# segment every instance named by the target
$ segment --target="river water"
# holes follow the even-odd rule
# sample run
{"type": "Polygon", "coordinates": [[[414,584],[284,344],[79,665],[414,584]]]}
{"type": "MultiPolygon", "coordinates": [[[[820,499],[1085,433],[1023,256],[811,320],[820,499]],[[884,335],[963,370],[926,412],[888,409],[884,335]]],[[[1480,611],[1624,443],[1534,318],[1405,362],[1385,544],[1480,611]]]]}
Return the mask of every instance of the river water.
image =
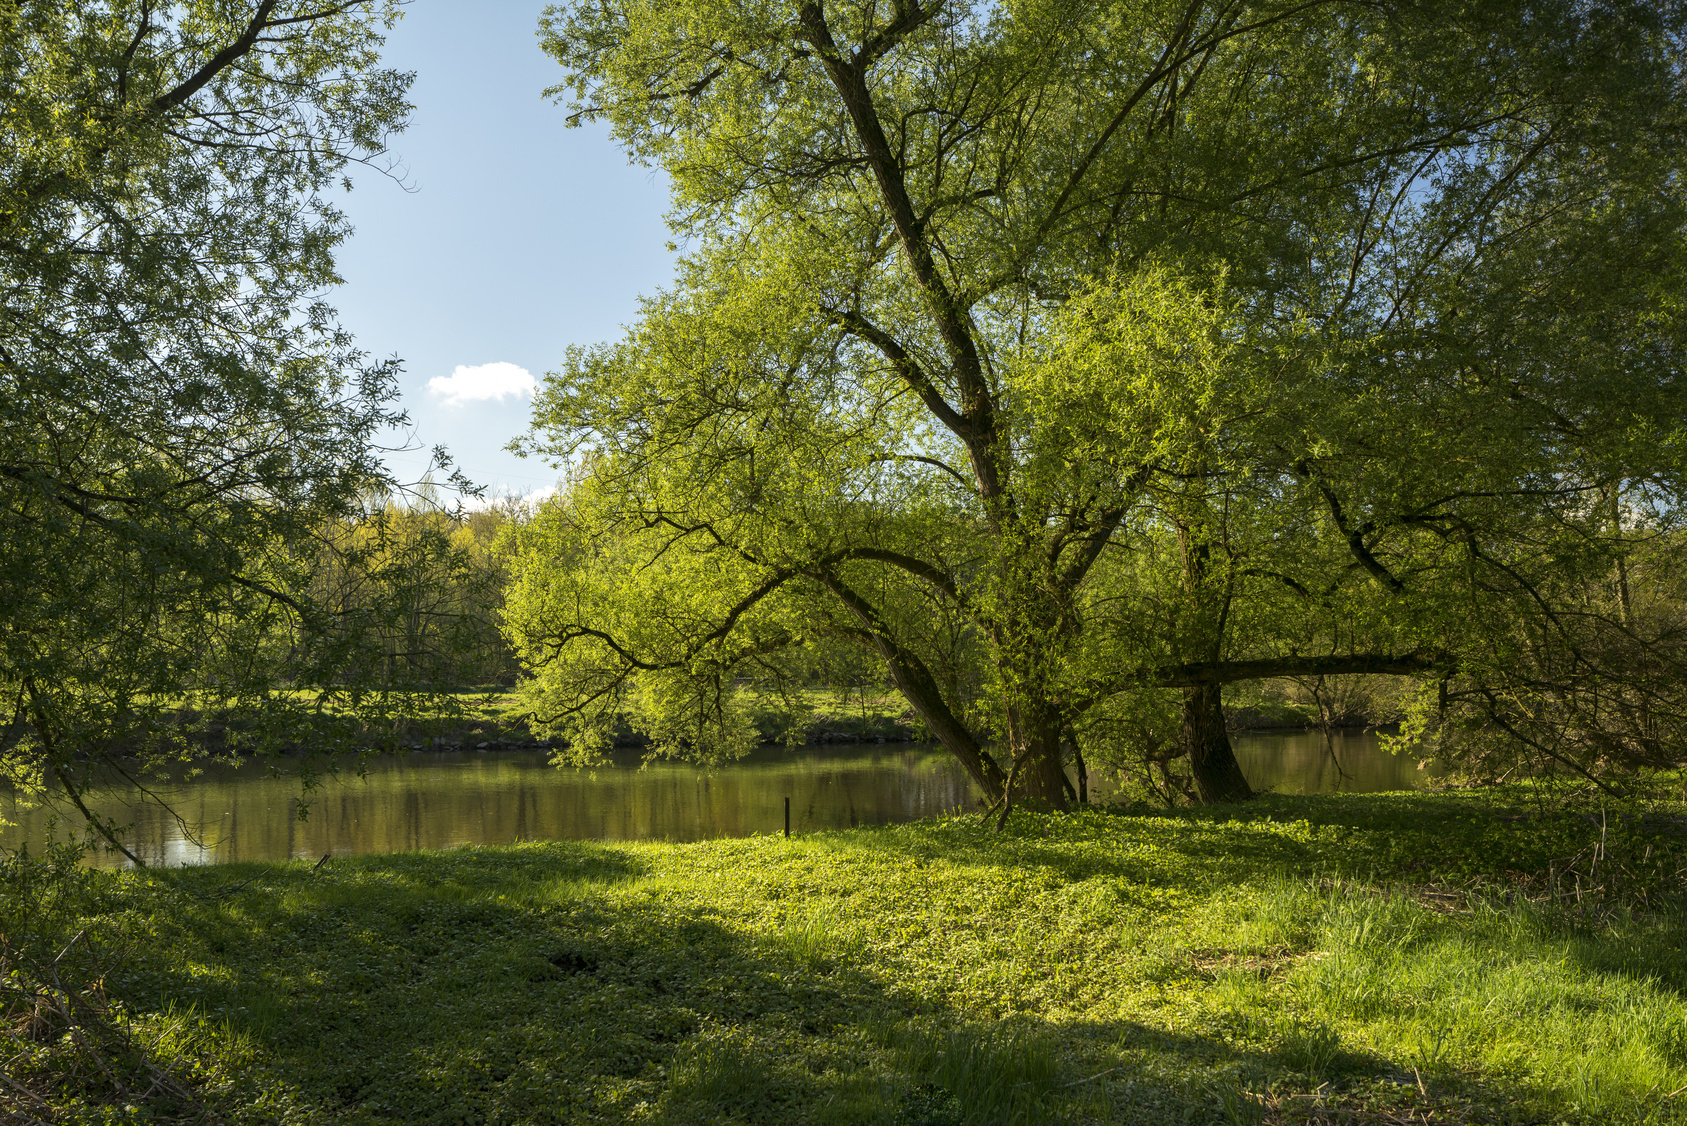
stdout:
{"type": "MultiPolygon", "coordinates": [[[[175,817],[125,783],[97,787],[85,797],[93,811],[130,827],[124,840],[146,863],[172,865],[230,861],[296,859],[538,839],[687,840],[780,831],[788,796],[794,832],[904,821],[976,807],[974,790],[954,759],[935,747],[883,745],[761,750],[735,764],[710,770],[666,761],[640,767],[636,756],[612,767],[557,770],[535,751],[431,752],[369,758],[363,778],[349,772],[328,778],[310,795],[304,820],[299,819],[299,780],[275,775],[262,763],[210,768],[191,782],[152,788],[174,809],[175,817]]],[[[1433,771],[1382,751],[1374,734],[1336,734],[1333,754],[1319,734],[1298,733],[1238,735],[1234,744],[1244,771],[1255,788],[1289,792],[1378,791],[1421,787],[1433,771]]],[[[0,791],[0,847],[41,846],[54,809],[24,807],[12,793],[0,791]]],[[[1105,800],[1115,787],[1104,774],[1092,772],[1092,800],[1105,800]]],[[[111,865],[128,862],[115,854],[95,853],[90,862],[111,865]]],[[[61,832],[79,819],[60,808],[61,832]]]]}

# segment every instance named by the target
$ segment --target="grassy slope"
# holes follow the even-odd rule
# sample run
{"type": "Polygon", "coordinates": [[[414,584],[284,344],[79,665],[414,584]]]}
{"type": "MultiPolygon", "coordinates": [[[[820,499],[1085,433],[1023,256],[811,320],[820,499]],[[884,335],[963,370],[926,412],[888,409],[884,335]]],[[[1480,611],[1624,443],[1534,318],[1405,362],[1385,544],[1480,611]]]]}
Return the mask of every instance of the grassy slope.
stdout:
{"type": "Polygon", "coordinates": [[[1000,836],[973,817],[784,840],[774,836],[686,845],[539,844],[336,860],[318,872],[285,863],[91,877],[107,934],[127,933],[131,954],[106,983],[168,1047],[214,1065],[213,1105],[291,1121],[872,1123],[1346,1121],[1687,1122],[1687,924],[1679,900],[1687,843],[1678,819],[1610,820],[1597,864],[1601,827],[1575,811],[1525,818],[1502,798],[1446,794],[1264,799],[1245,808],[1180,814],[1016,816],[1000,836]],[[1573,879],[1623,893],[1572,902],[1573,879]],[[1554,901],[1542,879],[1579,854],[1554,901]]]}

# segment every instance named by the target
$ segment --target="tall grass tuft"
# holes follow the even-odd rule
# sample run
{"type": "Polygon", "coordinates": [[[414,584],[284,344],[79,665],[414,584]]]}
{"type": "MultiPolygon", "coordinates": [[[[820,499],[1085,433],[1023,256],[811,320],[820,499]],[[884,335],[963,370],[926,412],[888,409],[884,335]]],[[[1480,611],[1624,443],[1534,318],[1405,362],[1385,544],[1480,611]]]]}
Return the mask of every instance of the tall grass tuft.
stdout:
{"type": "Polygon", "coordinates": [[[792,1062],[796,1054],[788,1041],[748,1036],[741,1029],[713,1028],[696,1035],[676,1054],[662,1102],[660,1121],[671,1126],[716,1126],[722,1122],[748,1126],[783,1126],[790,1123],[821,1122],[828,1126],[896,1126],[894,1090],[881,1077],[859,1069],[822,1075],[792,1062]]]}
{"type": "Polygon", "coordinates": [[[1323,1077],[1335,1061],[1341,1049],[1340,1036],[1332,1025],[1324,1020],[1315,1019],[1306,1021],[1291,1021],[1286,1023],[1280,1032],[1277,1053],[1286,1065],[1315,1079],[1323,1077]]]}
{"type": "Polygon", "coordinates": [[[1262,1126],[1265,1119],[1266,1108],[1260,1099],[1231,1082],[1221,1082],[1216,1086],[1215,1091],[1224,1122],[1229,1126],[1262,1126]]]}
{"type": "Polygon", "coordinates": [[[860,929],[845,920],[836,905],[829,904],[789,914],[776,932],[773,944],[791,960],[805,967],[824,970],[860,956],[866,944],[860,929]]]}
{"type": "Polygon", "coordinates": [[[725,1035],[702,1035],[690,1042],[674,1062],[668,1094],[670,1117],[685,1121],[709,1122],[726,1120],[777,1121],[783,1101],[779,1082],[761,1058],[747,1046],[725,1035]]]}
{"type": "Polygon", "coordinates": [[[1058,1071],[1055,1051],[1047,1039],[1022,1026],[1001,1025],[981,1028],[968,1026],[938,1031],[913,1031],[900,1038],[899,1053],[903,1069],[948,1093],[959,1107],[961,1126],[1027,1126],[1054,1121],[1053,1098],[1058,1071]]]}
{"type": "Polygon", "coordinates": [[[1319,914],[1321,899],[1317,887],[1305,881],[1279,877],[1249,890],[1240,902],[1245,904],[1243,917],[1235,924],[1234,934],[1229,944],[1238,952],[1259,953],[1303,947],[1312,938],[1312,928],[1319,914]]]}

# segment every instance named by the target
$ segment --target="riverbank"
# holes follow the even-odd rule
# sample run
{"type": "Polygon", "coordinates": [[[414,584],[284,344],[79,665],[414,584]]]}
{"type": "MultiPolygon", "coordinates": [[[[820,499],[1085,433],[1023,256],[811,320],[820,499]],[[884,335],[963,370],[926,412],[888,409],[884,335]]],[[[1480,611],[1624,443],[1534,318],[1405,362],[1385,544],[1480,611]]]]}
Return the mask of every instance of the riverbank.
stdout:
{"type": "MultiPolygon", "coordinates": [[[[815,689],[795,694],[802,713],[794,717],[786,710],[786,701],[767,697],[756,698],[750,712],[762,746],[792,744],[789,728],[795,727],[795,745],[811,746],[929,742],[931,737],[900,696],[815,689]]],[[[484,686],[455,690],[454,716],[402,720],[389,730],[363,732],[360,745],[369,752],[526,750],[551,753],[554,740],[535,732],[520,693],[506,687],[484,686]]],[[[646,738],[624,729],[612,741],[617,749],[636,750],[649,746],[646,738]]],[[[288,754],[304,754],[311,748],[302,745],[285,749],[288,754]]]]}
{"type": "MultiPolygon", "coordinates": [[[[909,1123],[1064,1122],[1687,1122],[1687,911],[1687,817],[1680,806],[1546,806],[1526,795],[1466,793],[1275,797],[1227,810],[1012,816],[1000,835],[974,815],[879,829],[677,845],[553,843],[329,860],[116,874],[11,866],[4,933],[42,963],[70,944],[55,973],[99,977],[118,1010],[80,1018],[131,1045],[105,1048],[108,1069],[135,1075],[110,1120],[184,1119],[194,1101],[227,1118],[257,1121],[909,1123]],[[58,906],[23,918],[21,900],[58,906]]],[[[44,1016],[41,1037],[3,1045],[36,1058],[1,1067],[65,1111],[73,1099],[53,1074],[104,1100],[101,1071],[44,1016]]]]}
{"type": "MultiPolygon", "coordinates": [[[[899,695],[849,689],[805,689],[794,695],[801,712],[793,718],[784,699],[759,697],[750,712],[763,745],[791,744],[789,727],[796,727],[795,744],[809,746],[913,743],[932,742],[929,731],[899,695]]],[[[392,738],[391,750],[551,750],[551,741],[533,733],[518,693],[504,688],[488,687],[457,692],[464,715],[453,723],[404,723],[392,738]]],[[[1282,700],[1251,699],[1227,711],[1227,724],[1232,734],[1301,732],[1320,729],[1316,709],[1282,700]]],[[[1384,712],[1381,719],[1355,713],[1335,716],[1331,726],[1337,731],[1397,730],[1395,714],[1384,712]]],[[[617,748],[634,749],[646,746],[646,739],[625,731],[614,740],[617,748]]]]}

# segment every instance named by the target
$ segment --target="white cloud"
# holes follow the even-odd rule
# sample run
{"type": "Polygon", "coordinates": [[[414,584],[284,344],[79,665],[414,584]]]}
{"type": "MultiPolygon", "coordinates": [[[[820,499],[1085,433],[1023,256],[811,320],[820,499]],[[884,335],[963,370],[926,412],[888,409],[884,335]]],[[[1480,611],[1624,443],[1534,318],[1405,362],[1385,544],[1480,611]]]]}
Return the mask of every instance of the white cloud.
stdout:
{"type": "Polygon", "coordinates": [[[531,491],[520,498],[521,503],[531,511],[535,511],[546,501],[559,494],[559,488],[553,485],[531,491]]]}
{"type": "Polygon", "coordinates": [[[536,387],[536,379],[525,369],[507,362],[495,362],[487,364],[471,366],[458,365],[450,377],[435,377],[429,380],[427,387],[430,393],[442,397],[444,406],[459,407],[470,401],[502,400],[510,396],[532,395],[536,387]]]}

